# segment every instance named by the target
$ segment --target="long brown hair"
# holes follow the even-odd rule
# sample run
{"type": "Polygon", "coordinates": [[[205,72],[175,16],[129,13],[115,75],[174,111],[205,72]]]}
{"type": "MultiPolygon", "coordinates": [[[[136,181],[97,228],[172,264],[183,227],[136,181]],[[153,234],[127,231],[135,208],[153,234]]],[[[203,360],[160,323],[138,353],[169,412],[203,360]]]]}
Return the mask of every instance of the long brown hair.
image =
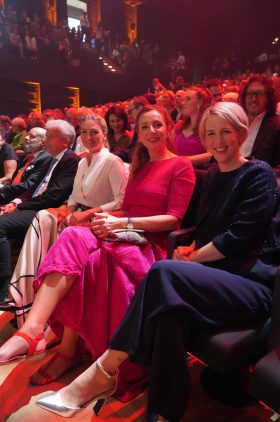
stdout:
{"type": "MultiPolygon", "coordinates": [[[[201,101],[201,105],[198,111],[198,114],[197,119],[195,125],[192,129],[194,134],[198,134],[200,121],[204,112],[208,106],[209,107],[214,102],[213,98],[209,90],[205,88],[196,86],[192,86],[187,89],[196,92],[197,100],[201,101]]],[[[190,126],[191,122],[191,121],[190,116],[186,117],[176,125],[175,132],[175,133],[179,133],[190,126]]]]}
{"type": "MultiPolygon", "coordinates": [[[[170,137],[171,130],[173,125],[171,118],[167,111],[163,108],[156,105],[144,106],[138,113],[135,122],[135,130],[139,136],[139,122],[142,115],[151,111],[157,111],[163,116],[167,129],[167,133],[166,144],[169,151],[174,152],[174,147],[173,142],[170,137]]],[[[137,145],[133,154],[131,167],[130,172],[130,178],[133,178],[137,172],[141,169],[146,162],[150,161],[150,157],[147,148],[140,142],[142,141],[138,139],[137,145]]]]}

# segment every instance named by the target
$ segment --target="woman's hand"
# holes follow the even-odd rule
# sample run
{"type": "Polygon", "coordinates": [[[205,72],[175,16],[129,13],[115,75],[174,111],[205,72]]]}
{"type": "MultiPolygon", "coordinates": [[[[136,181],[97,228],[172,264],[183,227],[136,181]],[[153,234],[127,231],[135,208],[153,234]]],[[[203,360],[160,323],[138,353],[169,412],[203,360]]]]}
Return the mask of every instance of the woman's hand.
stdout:
{"type": "Polygon", "coordinates": [[[176,249],[175,250],[173,254],[173,259],[176,260],[190,261],[191,259],[191,255],[193,252],[195,248],[195,242],[194,242],[189,246],[180,246],[176,249]]]}
{"type": "Polygon", "coordinates": [[[85,211],[77,211],[67,216],[67,224],[73,226],[82,225],[82,223],[88,222],[88,213],[85,211]]]}
{"type": "Polygon", "coordinates": [[[126,228],[126,223],[124,222],[128,219],[124,218],[120,218],[113,216],[109,215],[106,213],[96,213],[91,223],[91,228],[94,234],[99,237],[101,238],[114,237],[114,235],[113,230],[126,228]]]}

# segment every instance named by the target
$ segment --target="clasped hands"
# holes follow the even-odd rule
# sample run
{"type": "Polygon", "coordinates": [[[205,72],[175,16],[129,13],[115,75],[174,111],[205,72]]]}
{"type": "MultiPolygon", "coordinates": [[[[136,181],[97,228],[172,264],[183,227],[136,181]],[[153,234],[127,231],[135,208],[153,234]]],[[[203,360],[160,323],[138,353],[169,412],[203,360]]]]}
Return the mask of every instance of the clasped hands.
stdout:
{"type": "Polygon", "coordinates": [[[61,232],[65,227],[72,226],[85,226],[90,227],[94,234],[99,237],[102,238],[114,237],[113,230],[117,229],[124,228],[124,224],[119,217],[112,216],[105,212],[96,212],[93,217],[89,219],[86,215],[86,211],[77,212],[71,213],[59,224],[58,231],[61,232]]]}
{"type": "Polygon", "coordinates": [[[91,229],[95,235],[102,239],[105,238],[114,238],[115,236],[113,232],[114,230],[119,229],[123,229],[124,225],[121,218],[110,215],[106,213],[96,213],[91,223],[91,229]]]}
{"type": "Polygon", "coordinates": [[[186,261],[192,261],[191,257],[195,249],[195,240],[191,245],[187,246],[180,246],[174,250],[173,256],[173,260],[176,260],[181,261],[179,260],[186,261]]]}

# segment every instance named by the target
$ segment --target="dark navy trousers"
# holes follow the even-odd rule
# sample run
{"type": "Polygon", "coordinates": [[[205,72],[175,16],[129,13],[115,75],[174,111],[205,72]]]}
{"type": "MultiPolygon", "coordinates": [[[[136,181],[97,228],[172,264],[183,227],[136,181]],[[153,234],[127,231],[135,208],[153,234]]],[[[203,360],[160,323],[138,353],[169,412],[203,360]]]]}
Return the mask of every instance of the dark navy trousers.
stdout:
{"type": "MultiPolygon", "coordinates": [[[[132,361],[143,366],[150,365],[151,373],[149,388],[148,407],[150,411],[160,414],[171,421],[178,421],[183,415],[185,411],[191,386],[186,357],[186,353],[192,334],[192,330],[198,323],[211,327],[237,328],[244,327],[267,318],[271,312],[272,292],[270,287],[245,277],[197,263],[178,261],[164,260],[155,263],[140,285],[133,300],[130,305],[121,324],[110,343],[111,349],[124,351],[128,353],[132,361]]],[[[273,278],[276,272],[276,267],[268,267],[268,277],[273,278]]]]}

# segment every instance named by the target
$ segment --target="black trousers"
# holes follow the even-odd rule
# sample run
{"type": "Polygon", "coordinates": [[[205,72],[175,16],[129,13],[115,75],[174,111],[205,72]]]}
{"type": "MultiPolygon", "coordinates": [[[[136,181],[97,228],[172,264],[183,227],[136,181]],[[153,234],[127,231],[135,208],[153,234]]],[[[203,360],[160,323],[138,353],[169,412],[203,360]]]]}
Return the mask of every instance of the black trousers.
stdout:
{"type": "MultiPolygon", "coordinates": [[[[130,305],[122,322],[110,343],[110,348],[127,352],[134,363],[151,366],[151,372],[148,402],[148,411],[160,414],[171,421],[178,421],[184,414],[191,386],[185,354],[192,337],[192,330],[197,327],[197,323],[215,327],[228,327],[236,328],[249,326],[255,322],[265,320],[270,314],[272,298],[271,288],[253,280],[218,269],[195,263],[188,262],[164,260],[156,263],[151,269],[140,285],[133,300],[130,305]]],[[[277,268],[267,266],[267,277],[274,278],[277,268]]]]}
{"type": "Polygon", "coordinates": [[[6,295],[8,291],[9,286],[9,282],[12,274],[11,263],[11,253],[10,240],[15,239],[23,239],[37,211],[29,210],[24,210],[22,211],[15,211],[14,213],[0,216],[0,300],[3,300],[6,295]]]}

